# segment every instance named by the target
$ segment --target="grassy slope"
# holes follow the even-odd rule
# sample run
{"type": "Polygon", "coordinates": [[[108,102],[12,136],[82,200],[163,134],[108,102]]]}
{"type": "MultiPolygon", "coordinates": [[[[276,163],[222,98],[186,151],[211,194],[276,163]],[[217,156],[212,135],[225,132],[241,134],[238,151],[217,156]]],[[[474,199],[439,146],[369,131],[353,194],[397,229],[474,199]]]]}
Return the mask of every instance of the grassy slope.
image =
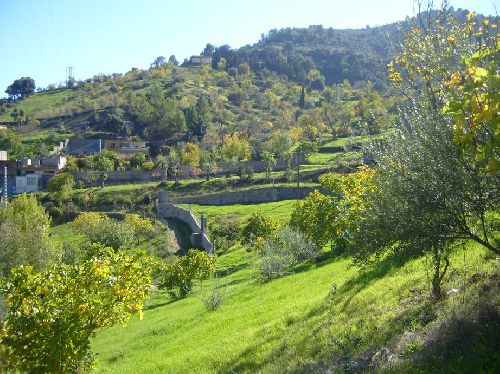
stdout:
{"type": "MultiPolygon", "coordinates": [[[[117,326],[98,334],[93,343],[93,349],[99,354],[98,372],[129,373],[141,372],[160,373],[294,372],[309,372],[321,367],[332,366],[332,356],[354,355],[378,344],[387,344],[395,334],[416,329],[422,324],[421,316],[430,305],[426,297],[428,290],[424,258],[416,259],[402,265],[388,260],[376,267],[363,272],[352,266],[349,260],[340,258],[302,264],[289,276],[263,284],[256,275],[256,256],[237,246],[219,257],[218,267],[224,275],[222,282],[229,288],[226,302],[215,312],[207,312],[199,300],[193,297],[173,302],[164,294],[156,294],[149,303],[143,322],[134,317],[126,327],[117,326]]],[[[289,215],[291,202],[234,207],[191,207],[197,212],[214,218],[219,214],[238,213],[245,217],[252,211],[260,210],[286,221],[286,213],[279,209],[286,209],[289,215]]],[[[475,248],[467,253],[467,276],[495,269],[494,261],[486,259],[482,250],[475,248]]],[[[446,280],[447,289],[463,285],[462,253],[456,253],[452,259],[452,267],[446,280]]],[[[458,295],[447,300],[446,304],[452,305],[462,298],[458,295]]]]}
{"type": "Polygon", "coordinates": [[[204,215],[210,220],[216,220],[218,216],[229,215],[237,215],[243,217],[249,217],[252,213],[261,212],[279,221],[284,224],[289,220],[291,212],[297,200],[284,200],[286,201],[248,205],[213,206],[205,206],[190,204],[178,205],[193,211],[196,216],[204,215]]]}
{"type": "MultiPolygon", "coordinates": [[[[72,91],[68,90],[64,90],[60,91],[55,91],[51,92],[37,93],[26,99],[21,101],[15,108],[21,109],[29,116],[36,114],[41,114],[48,108],[56,107],[64,104],[65,102],[72,93],[72,91]]],[[[13,122],[13,118],[11,116],[11,111],[10,109],[5,113],[0,116],[0,122],[13,122]]]]}

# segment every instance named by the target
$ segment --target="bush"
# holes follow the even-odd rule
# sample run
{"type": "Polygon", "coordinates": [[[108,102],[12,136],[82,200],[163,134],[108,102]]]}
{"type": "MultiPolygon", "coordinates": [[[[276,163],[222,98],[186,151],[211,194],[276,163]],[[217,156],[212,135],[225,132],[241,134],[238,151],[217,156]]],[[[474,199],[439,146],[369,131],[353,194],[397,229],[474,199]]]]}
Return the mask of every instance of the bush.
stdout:
{"type": "Polygon", "coordinates": [[[215,263],[216,257],[195,249],[190,249],[187,256],[177,257],[173,262],[163,264],[161,270],[164,274],[160,277],[159,288],[166,288],[170,295],[175,298],[183,298],[191,291],[194,279],[203,279],[207,278],[213,274],[215,270],[215,263]]]}
{"type": "Polygon", "coordinates": [[[259,241],[267,239],[271,237],[275,234],[278,229],[278,225],[279,225],[277,221],[261,213],[253,213],[251,217],[248,220],[241,233],[242,239],[242,243],[245,244],[255,245],[259,241]]]}
{"type": "Polygon", "coordinates": [[[7,301],[8,312],[0,328],[0,349],[1,363],[0,369],[9,372],[51,373],[80,373],[91,369],[94,362],[94,356],[91,351],[91,338],[95,335],[96,331],[119,323],[124,324],[135,312],[142,318],[143,301],[147,298],[151,281],[148,267],[129,256],[113,253],[108,255],[92,259],[78,265],[57,265],[44,272],[35,272],[31,266],[23,266],[13,270],[11,280],[0,287],[0,292],[7,301]]]}
{"type": "Polygon", "coordinates": [[[226,217],[222,218],[209,225],[209,236],[211,240],[216,251],[224,251],[228,249],[237,243],[241,235],[242,229],[240,220],[231,215],[226,217]]]}
{"type": "Polygon", "coordinates": [[[94,226],[93,228],[86,233],[87,238],[89,239],[91,243],[99,243],[107,247],[111,247],[116,251],[120,248],[128,246],[133,241],[133,230],[127,223],[121,222],[111,219],[106,219],[99,224],[94,226]]]}
{"type": "Polygon", "coordinates": [[[136,214],[127,214],[125,217],[124,222],[132,229],[134,237],[136,238],[138,245],[141,237],[146,237],[153,232],[153,224],[151,220],[142,218],[136,214]]]}
{"type": "Polygon", "coordinates": [[[290,268],[294,265],[300,262],[314,257],[318,254],[317,247],[300,232],[289,229],[282,229],[275,236],[265,241],[260,252],[261,258],[259,266],[261,274],[264,278],[269,279],[277,278],[287,274],[290,268]]]}
{"type": "Polygon", "coordinates": [[[153,170],[154,166],[154,162],[150,160],[143,162],[141,166],[143,171],[149,171],[153,170]]]}
{"type": "Polygon", "coordinates": [[[218,282],[218,279],[216,278],[208,293],[198,296],[195,293],[193,296],[200,300],[208,311],[213,311],[218,309],[222,304],[226,298],[227,294],[227,289],[225,285],[221,286],[218,282]]]}

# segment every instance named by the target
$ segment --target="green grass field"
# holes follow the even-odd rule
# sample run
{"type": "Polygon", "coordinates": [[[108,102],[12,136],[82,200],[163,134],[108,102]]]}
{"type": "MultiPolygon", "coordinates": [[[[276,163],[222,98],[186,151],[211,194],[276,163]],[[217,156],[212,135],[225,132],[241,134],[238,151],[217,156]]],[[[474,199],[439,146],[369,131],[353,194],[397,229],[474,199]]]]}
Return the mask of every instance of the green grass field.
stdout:
{"type": "MultiPolygon", "coordinates": [[[[288,276],[265,283],[259,278],[257,269],[258,259],[256,254],[236,245],[218,257],[217,267],[221,275],[220,282],[227,290],[226,300],[217,311],[208,312],[197,296],[175,301],[162,292],[157,293],[148,301],[143,321],[134,316],[127,326],[116,326],[97,335],[91,348],[98,354],[97,373],[247,373],[324,372],[326,368],[336,369],[334,357],[355,357],[374,347],[390,343],[399,333],[416,331],[429,321],[421,316],[447,314],[463,301],[474,302],[476,293],[472,286],[467,292],[448,297],[440,303],[430,303],[427,258],[417,258],[402,264],[389,257],[376,266],[362,270],[343,257],[327,256],[299,265],[288,276]]],[[[452,266],[445,280],[444,290],[460,288],[464,279],[493,272],[498,265],[481,249],[470,245],[466,255],[466,268],[460,251],[452,255],[452,266]]],[[[245,218],[254,211],[264,212],[284,222],[288,220],[294,201],[246,206],[208,207],[190,206],[198,214],[202,213],[213,219],[228,214],[238,214],[245,218]]],[[[485,363],[480,361],[465,364],[459,360],[448,363],[451,369],[469,368],[474,372],[484,368],[485,363]]],[[[204,291],[197,290],[198,297],[209,290],[211,281],[206,281],[204,291]]],[[[443,367],[426,366],[431,372],[441,371],[443,367]]],[[[418,347],[416,343],[406,350],[410,351],[418,347]]]]}
{"type": "Polygon", "coordinates": [[[217,220],[217,217],[228,215],[232,215],[240,217],[243,219],[247,218],[253,213],[261,212],[279,221],[283,224],[285,224],[289,222],[291,212],[297,200],[284,200],[286,201],[248,205],[211,206],[204,206],[192,204],[183,204],[179,205],[194,212],[198,217],[202,215],[206,217],[210,220],[217,220]]]}
{"type": "MultiPolygon", "coordinates": [[[[72,91],[68,90],[38,93],[20,102],[16,107],[23,110],[27,116],[34,116],[40,119],[40,115],[47,109],[57,107],[65,103],[72,94],[72,91]]],[[[12,108],[0,116],[0,122],[15,122],[11,116],[12,108]]]]}

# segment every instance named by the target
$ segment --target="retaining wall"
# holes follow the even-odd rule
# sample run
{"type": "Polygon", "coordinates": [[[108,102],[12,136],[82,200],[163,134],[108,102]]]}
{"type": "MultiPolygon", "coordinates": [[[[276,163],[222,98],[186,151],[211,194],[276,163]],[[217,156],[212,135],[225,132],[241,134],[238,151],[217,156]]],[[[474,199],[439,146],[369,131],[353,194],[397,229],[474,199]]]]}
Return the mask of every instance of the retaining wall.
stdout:
{"type": "MultiPolygon", "coordinates": [[[[164,170],[145,171],[137,170],[128,170],[124,171],[113,171],[107,172],[108,177],[105,184],[139,183],[142,182],[159,181],[164,179],[164,170]]],[[[261,161],[248,161],[235,164],[225,163],[219,163],[217,164],[219,171],[213,175],[220,176],[229,171],[233,174],[237,174],[239,167],[251,167],[255,173],[265,172],[266,169],[265,164],[261,161]]],[[[186,179],[190,177],[189,167],[182,165],[177,179],[186,179]]],[[[87,183],[88,172],[77,172],[72,174],[76,180],[81,180],[87,183]]],[[[279,161],[272,170],[276,171],[285,169],[286,165],[283,161],[279,161]]],[[[100,172],[95,172],[96,178],[95,184],[99,184],[100,172]]],[[[203,173],[197,176],[202,178],[206,176],[203,173]]],[[[168,180],[174,180],[169,175],[168,180]]]]}
{"type": "Polygon", "coordinates": [[[246,204],[252,204],[281,201],[286,200],[303,199],[317,188],[307,187],[266,187],[262,188],[251,189],[242,191],[225,192],[192,196],[176,197],[168,197],[168,194],[163,196],[167,199],[169,203],[176,204],[214,205],[216,206],[223,205],[246,204]]]}
{"type": "Polygon", "coordinates": [[[160,217],[165,218],[174,218],[182,221],[186,223],[190,228],[193,234],[190,237],[191,243],[195,246],[200,243],[199,235],[201,237],[201,246],[207,253],[213,253],[213,247],[210,241],[206,235],[202,230],[200,225],[193,214],[188,210],[175,206],[171,203],[165,202],[164,196],[160,191],[160,196],[157,207],[157,213],[160,217]]]}

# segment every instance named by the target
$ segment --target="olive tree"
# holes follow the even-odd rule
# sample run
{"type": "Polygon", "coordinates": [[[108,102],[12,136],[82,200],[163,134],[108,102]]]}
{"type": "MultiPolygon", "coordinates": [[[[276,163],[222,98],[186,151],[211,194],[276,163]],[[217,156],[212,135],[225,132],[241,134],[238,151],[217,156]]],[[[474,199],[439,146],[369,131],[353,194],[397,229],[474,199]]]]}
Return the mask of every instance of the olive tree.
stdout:
{"type": "MultiPolygon", "coordinates": [[[[498,255],[500,251],[497,238],[499,221],[494,212],[500,204],[498,192],[500,181],[498,173],[491,172],[491,160],[483,157],[472,156],[457,138],[457,118],[447,113],[446,104],[452,95],[453,86],[448,83],[455,71],[463,70],[461,53],[477,53],[486,49],[486,43],[476,44],[476,38],[468,39],[470,23],[462,26],[450,19],[449,10],[446,6],[427,19],[428,23],[414,28],[407,34],[402,51],[389,66],[389,77],[407,98],[405,106],[400,109],[400,118],[394,133],[385,143],[371,148],[377,171],[372,193],[368,195],[364,216],[358,228],[355,257],[365,260],[373,256],[380,256],[388,246],[404,252],[411,250],[419,252],[431,250],[434,261],[434,273],[432,279],[432,293],[436,298],[441,295],[440,285],[449,265],[448,248],[459,241],[473,241],[498,255]]],[[[480,134],[470,134],[478,141],[488,137],[488,126],[484,126],[480,134]]]]}

